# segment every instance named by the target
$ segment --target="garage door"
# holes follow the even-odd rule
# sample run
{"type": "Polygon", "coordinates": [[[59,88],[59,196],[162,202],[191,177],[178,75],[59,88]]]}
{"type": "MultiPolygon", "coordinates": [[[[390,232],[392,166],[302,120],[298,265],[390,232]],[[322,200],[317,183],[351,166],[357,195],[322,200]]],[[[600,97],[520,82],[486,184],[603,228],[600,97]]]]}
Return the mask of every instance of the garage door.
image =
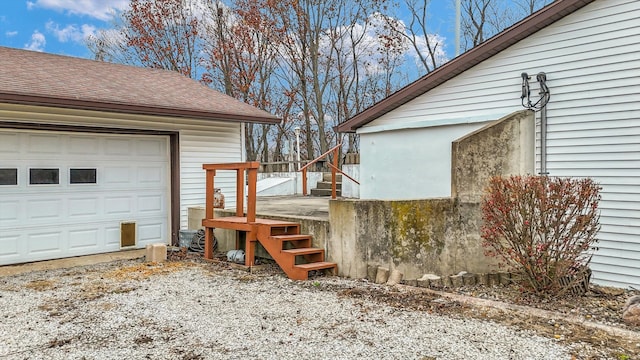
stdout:
{"type": "Polygon", "coordinates": [[[170,230],[169,209],[170,189],[169,140],[167,136],[115,135],[80,133],[45,132],[0,129],[0,265],[115,251],[125,247],[143,247],[148,243],[168,242],[170,230]]]}

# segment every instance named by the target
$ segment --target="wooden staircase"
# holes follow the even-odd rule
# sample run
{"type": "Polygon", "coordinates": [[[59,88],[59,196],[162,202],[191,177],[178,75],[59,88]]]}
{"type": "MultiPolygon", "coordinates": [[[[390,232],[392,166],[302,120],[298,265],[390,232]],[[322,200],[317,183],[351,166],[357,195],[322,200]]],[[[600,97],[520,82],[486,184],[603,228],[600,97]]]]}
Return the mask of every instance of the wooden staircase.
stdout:
{"type": "Polygon", "coordinates": [[[280,222],[272,224],[260,224],[258,228],[257,240],[271,256],[290,279],[297,280],[306,280],[310,271],[319,270],[331,270],[335,276],[337,269],[337,264],[332,262],[326,262],[324,249],[311,247],[312,239],[311,235],[299,234],[300,224],[289,222],[280,222]]]}
{"type": "Polygon", "coordinates": [[[247,163],[219,164],[206,164],[202,167],[207,171],[206,178],[206,198],[205,219],[201,222],[205,228],[205,258],[213,259],[213,228],[228,229],[245,232],[245,266],[253,266],[255,261],[255,248],[256,242],[260,243],[290,279],[297,280],[307,280],[309,272],[317,270],[326,271],[330,270],[337,275],[337,264],[325,261],[325,254],[324,249],[312,247],[312,236],[300,234],[300,224],[286,221],[256,218],[255,210],[256,202],[256,188],[258,161],[247,163]],[[213,217],[213,200],[214,178],[216,170],[237,170],[237,199],[243,199],[244,185],[244,171],[248,170],[248,190],[247,213],[244,217],[242,201],[238,201],[236,208],[236,216],[217,218],[213,217]]]}

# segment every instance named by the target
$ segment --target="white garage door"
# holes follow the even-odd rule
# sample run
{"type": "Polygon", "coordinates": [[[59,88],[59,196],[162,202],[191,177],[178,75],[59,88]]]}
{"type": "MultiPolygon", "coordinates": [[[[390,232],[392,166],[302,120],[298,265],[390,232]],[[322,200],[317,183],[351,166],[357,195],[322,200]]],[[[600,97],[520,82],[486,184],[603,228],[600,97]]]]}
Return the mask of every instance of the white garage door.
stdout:
{"type": "Polygon", "coordinates": [[[170,183],[169,140],[167,136],[117,135],[27,131],[0,129],[0,265],[115,251],[121,249],[121,223],[134,223],[135,247],[143,247],[147,244],[159,242],[167,243],[170,237],[169,203],[170,183]]]}

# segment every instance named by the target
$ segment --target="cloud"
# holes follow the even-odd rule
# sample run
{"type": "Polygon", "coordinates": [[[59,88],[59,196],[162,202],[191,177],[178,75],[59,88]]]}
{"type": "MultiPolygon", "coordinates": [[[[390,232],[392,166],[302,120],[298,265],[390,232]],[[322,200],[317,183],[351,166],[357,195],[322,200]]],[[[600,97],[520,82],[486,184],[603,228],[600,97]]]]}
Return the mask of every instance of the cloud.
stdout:
{"type": "Polygon", "coordinates": [[[111,20],[116,12],[127,8],[130,0],[37,0],[33,1],[27,1],[27,9],[40,8],[49,9],[58,11],[73,15],[84,15],[105,21],[111,20]]]}
{"type": "Polygon", "coordinates": [[[70,24],[64,27],[65,28],[60,28],[60,25],[52,21],[46,22],[46,29],[56,37],[60,42],[64,43],[70,41],[82,43],[86,38],[95,34],[96,28],[94,25],[84,24],[79,27],[74,24],[70,24]]]}
{"type": "Polygon", "coordinates": [[[44,35],[37,30],[35,30],[31,37],[31,41],[29,43],[25,44],[24,49],[42,52],[43,50],[44,52],[44,47],[46,44],[46,39],[44,35]]]}
{"type": "Polygon", "coordinates": [[[17,35],[18,33],[18,31],[6,31],[5,34],[6,37],[13,37],[17,35]]]}

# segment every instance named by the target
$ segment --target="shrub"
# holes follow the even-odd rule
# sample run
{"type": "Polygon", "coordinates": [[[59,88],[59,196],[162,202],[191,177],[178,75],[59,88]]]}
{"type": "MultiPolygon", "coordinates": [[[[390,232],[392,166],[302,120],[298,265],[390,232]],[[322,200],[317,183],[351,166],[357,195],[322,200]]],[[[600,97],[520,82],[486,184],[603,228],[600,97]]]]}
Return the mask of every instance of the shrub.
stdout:
{"type": "Polygon", "coordinates": [[[601,187],[590,179],[577,179],[540,176],[512,176],[508,178],[496,177],[491,178],[482,203],[483,224],[481,230],[481,234],[486,255],[496,257],[500,265],[508,267],[522,275],[521,284],[538,295],[544,294],[557,296],[561,295],[583,280],[579,273],[586,269],[596,248],[599,219],[598,203],[601,197],[599,193],[601,187]]]}

